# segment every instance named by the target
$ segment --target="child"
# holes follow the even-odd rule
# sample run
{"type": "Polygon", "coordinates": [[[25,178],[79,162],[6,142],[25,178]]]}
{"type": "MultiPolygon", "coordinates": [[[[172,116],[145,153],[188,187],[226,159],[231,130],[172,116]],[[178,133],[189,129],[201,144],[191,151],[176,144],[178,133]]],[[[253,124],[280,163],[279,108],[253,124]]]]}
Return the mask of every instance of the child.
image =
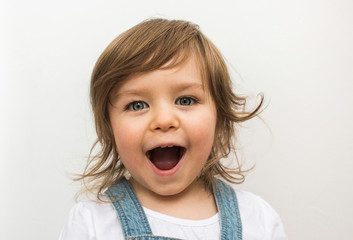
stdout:
{"type": "Polygon", "coordinates": [[[231,81],[224,61],[218,50],[199,30],[198,26],[185,21],[173,21],[162,19],[152,19],[143,22],[123,33],[110,44],[99,58],[93,71],[91,83],[91,101],[98,139],[92,150],[98,142],[101,146],[101,151],[88,162],[85,172],[78,180],[84,180],[87,192],[96,192],[97,201],[82,202],[75,205],[60,236],[60,240],[81,240],[155,239],[286,239],[280,219],[274,210],[262,199],[252,194],[236,190],[215,176],[234,183],[244,181],[244,174],[240,167],[231,171],[219,161],[233,151],[234,124],[247,120],[257,115],[263,102],[251,113],[244,112],[245,98],[237,96],[232,92],[231,81]]]}

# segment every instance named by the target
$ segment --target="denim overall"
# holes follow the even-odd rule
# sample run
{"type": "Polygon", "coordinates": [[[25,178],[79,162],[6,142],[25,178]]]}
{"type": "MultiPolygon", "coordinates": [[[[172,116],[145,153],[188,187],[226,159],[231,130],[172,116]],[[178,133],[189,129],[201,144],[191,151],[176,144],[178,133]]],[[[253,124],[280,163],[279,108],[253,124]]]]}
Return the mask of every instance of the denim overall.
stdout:
{"type": "MultiPolygon", "coordinates": [[[[112,201],[120,199],[113,204],[118,214],[122,229],[124,234],[125,240],[133,239],[140,240],[177,240],[176,238],[172,238],[159,236],[154,236],[149,225],[147,218],[139,201],[131,185],[124,177],[116,184],[110,187],[105,193],[112,201]]],[[[242,240],[242,228],[238,204],[235,192],[231,187],[220,180],[216,180],[212,187],[220,217],[221,227],[221,233],[220,240],[242,240]]]]}

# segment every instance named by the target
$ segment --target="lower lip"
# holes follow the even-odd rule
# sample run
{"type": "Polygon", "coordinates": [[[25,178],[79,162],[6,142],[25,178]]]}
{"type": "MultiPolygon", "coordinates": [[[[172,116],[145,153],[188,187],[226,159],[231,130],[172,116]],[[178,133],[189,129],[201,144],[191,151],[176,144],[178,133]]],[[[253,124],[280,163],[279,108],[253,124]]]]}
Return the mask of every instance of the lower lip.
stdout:
{"type": "Polygon", "coordinates": [[[186,154],[186,151],[185,151],[182,157],[177,164],[172,169],[166,170],[162,170],[158,168],[148,159],[148,161],[151,166],[151,167],[156,174],[163,177],[171,176],[175,174],[180,168],[182,165],[182,163],[186,154]]]}

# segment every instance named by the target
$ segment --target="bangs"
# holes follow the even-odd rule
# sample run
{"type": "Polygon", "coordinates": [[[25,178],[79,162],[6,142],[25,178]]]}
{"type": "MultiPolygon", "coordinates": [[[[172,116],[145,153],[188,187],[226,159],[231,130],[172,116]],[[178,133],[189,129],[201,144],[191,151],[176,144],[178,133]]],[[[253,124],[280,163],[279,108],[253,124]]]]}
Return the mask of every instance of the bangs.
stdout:
{"type": "MultiPolygon", "coordinates": [[[[196,57],[198,64],[201,65],[204,59],[200,55],[199,46],[195,43],[193,38],[191,42],[186,42],[173,51],[171,49],[158,47],[157,49],[151,49],[151,54],[147,58],[143,56],[136,57],[136,61],[139,63],[139,67],[140,71],[133,71],[136,72],[146,72],[155,70],[159,70],[170,69],[178,66],[182,64],[188,60],[192,57],[196,57]]],[[[163,46],[163,44],[160,45],[163,46]]]]}

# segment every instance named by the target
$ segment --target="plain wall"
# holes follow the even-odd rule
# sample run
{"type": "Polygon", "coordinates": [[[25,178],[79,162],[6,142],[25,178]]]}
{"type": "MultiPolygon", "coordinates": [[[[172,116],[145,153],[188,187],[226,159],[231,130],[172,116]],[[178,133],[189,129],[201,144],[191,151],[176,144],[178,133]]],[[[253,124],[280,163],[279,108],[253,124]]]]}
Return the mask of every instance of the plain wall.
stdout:
{"type": "Polygon", "coordinates": [[[74,201],[73,197],[78,187],[68,177],[68,172],[81,172],[95,136],[88,95],[90,75],[96,60],[104,49],[118,34],[149,17],[163,17],[189,20],[200,25],[203,32],[216,44],[232,67],[231,71],[237,91],[248,93],[255,97],[258,92],[264,92],[267,106],[262,115],[263,121],[255,119],[245,124],[239,131],[239,154],[249,166],[256,162],[256,167],[247,177],[245,183],[237,187],[259,194],[276,209],[282,218],[289,238],[305,240],[318,239],[353,239],[353,126],[353,2],[348,0],[306,0],[188,1],[184,0],[172,1],[159,0],[141,1],[50,1],[0,0],[0,7],[0,239],[26,240],[57,239],[74,201]]]}

